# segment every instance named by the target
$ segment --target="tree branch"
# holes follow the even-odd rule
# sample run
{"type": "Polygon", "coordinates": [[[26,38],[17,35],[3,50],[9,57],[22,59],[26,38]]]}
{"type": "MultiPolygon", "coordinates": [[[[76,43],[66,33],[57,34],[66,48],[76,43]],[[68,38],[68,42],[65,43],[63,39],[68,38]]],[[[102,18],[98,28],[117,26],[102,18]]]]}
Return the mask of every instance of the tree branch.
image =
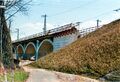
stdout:
{"type": "Polygon", "coordinates": [[[6,21],[17,13],[23,8],[25,8],[23,7],[32,1],[33,0],[31,0],[29,1],[24,4],[15,12],[8,17],[5,21],[6,21]]]}

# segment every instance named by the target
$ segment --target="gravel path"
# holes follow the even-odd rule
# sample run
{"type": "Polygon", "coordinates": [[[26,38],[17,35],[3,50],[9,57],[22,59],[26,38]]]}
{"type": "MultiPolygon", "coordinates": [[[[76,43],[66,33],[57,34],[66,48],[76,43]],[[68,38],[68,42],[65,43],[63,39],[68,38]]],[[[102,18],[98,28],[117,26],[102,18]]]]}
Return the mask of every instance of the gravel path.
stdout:
{"type": "Polygon", "coordinates": [[[99,81],[85,77],[76,75],[69,74],[58,72],[52,71],[48,71],[44,69],[37,69],[24,66],[23,67],[23,68],[25,71],[30,73],[29,77],[26,82],[99,82],[99,81]]]}

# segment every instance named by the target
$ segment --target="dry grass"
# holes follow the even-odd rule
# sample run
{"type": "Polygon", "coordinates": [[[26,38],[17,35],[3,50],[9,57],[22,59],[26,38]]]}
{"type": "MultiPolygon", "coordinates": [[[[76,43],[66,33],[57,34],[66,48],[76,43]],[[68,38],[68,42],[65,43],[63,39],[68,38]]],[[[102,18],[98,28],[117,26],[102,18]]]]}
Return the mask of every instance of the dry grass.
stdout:
{"type": "Polygon", "coordinates": [[[36,62],[31,64],[31,66],[53,70],[65,72],[77,74],[86,74],[90,76],[94,76],[99,77],[104,75],[112,71],[117,70],[120,68],[120,20],[117,20],[109,24],[105,25],[101,28],[95,31],[84,37],[79,39],[75,42],[68,46],[62,49],[57,52],[53,53],[50,54],[45,57],[43,57],[36,62]]]}

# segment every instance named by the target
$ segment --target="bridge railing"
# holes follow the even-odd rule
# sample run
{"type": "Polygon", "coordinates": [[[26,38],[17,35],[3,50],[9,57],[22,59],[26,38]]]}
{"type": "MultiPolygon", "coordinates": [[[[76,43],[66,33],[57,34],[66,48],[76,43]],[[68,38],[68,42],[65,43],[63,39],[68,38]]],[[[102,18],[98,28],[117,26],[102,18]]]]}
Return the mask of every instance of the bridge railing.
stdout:
{"type": "Polygon", "coordinates": [[[73,23],[68,24],[57,28],[52,29],[47,31],[48,34],[52,34],[63,31],[70,29],[75,26],[75,27],[78,26],[79,26],[79,22],[77,22],[73,24],[73,23]]]}
{"type": "Polygon", "coordinates": [[[22,41],[26,40],[37,37],[42,36],[44,36],[43,32],[39,32],[41,33],[34,34],[26,37],[21,38],[18,40],[12,41],[15,42],[22,41]]]}
{"type": "Polygon", "coordinates": [[[80,37],[86,36],[88,34],[98,29],[99,28],[100,28],[104,25],[102,25],[98,27],[97,26],[93,27],[90,27],[85,29],[79,30],[80,37]]]}
{"type": "Polygon", "coordinates": [[[21,38],[18,40],[13,41],[13,43],[16,42],[22,41],[30,39],[37,37],[48,35],[49,35],[60,32],[70,29],[75,26],[75,27],[78,26],[79,26],[79,22],[75,22],[77,23],[72,23],[59,27],[49,30],[48,29],[45,35],[43,32],[42,32],[35,34],[25,37],[21,38]]]}

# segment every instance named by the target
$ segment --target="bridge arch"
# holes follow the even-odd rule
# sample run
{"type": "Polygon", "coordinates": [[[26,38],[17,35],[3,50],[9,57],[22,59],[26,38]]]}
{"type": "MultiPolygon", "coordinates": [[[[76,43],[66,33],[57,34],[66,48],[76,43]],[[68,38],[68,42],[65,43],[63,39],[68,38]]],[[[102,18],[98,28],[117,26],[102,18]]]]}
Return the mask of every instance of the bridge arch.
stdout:
{"type": "Polygon", "coordinates": [[[23,56],[24,52],[24,48],[20,43],[17,47],[16,53],[18,58],[21,58],[23,56]]]}
{"type": "Polygon", "coordinates": [[[26,47],[25,50],[25,54],[27,58],[28,59],[29,59],[33,56],[35,56],[36,51],[36,47],[34,43],[33,42],[29,42],[26,47]]]}
{"type": "Polygon", "coordinates": [[[38,48],[38,58],[42,57],[52,52],[53,52],[53,44],[51,40],[47,39],[46,39],[44,40],[43,40],[40,44],[38,48]]]}

